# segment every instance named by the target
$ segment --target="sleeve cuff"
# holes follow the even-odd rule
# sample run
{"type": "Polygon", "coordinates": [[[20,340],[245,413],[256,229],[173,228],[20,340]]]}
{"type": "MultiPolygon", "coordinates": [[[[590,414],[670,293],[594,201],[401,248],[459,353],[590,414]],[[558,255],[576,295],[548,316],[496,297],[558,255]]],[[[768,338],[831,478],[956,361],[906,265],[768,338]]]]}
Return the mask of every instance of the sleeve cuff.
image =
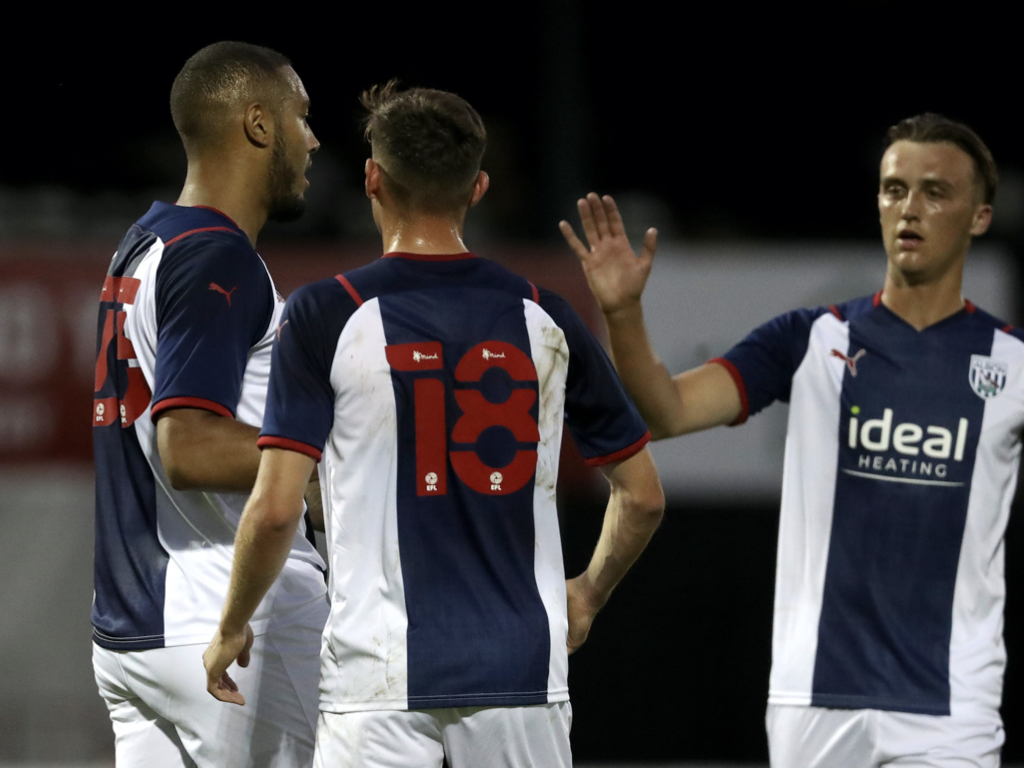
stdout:
{"type": "Polygon", "coordinates": [[[613,453],[607,455],[585,459],[585,463],[589,466],[594,467],[602,466],[627,459],[639,452],[651,440],[651,434],[648,430],[641,438],[629,446],[613,453]]]}
{"type": "Polygon", "coordinates": [[[154,404],[151,409],[151,419],[155,422],[157,415],[165,411],[177,408],[190,408],[210,411],[226,418],[234,418],[234,414],[227,408],[219,403],[201,398],[187,397],[175,397],[164,399],[154,404]]]}
{"type": "Polygon", "coordinates": [[[319,463],[322,457],[322,451],[308,444],[303,442],[282,437],[268,435],[258,437],[257,445],[260,449],[269,448],[278,448],[288,450],[306,455],[312,458],[319,463]]]}
{"type": "Polygon", "coordinates": [[[740,373],[734,364],[725,358],[717,357],[707,361],[710,363],[715,363],[724,367],[730,375],[736,385],[741,401],[741,409],[740,413],[737,417],[729,426],[735,426],[743,424],[748,419],[749,413],[749,403],[746,388],[740,373]]]}

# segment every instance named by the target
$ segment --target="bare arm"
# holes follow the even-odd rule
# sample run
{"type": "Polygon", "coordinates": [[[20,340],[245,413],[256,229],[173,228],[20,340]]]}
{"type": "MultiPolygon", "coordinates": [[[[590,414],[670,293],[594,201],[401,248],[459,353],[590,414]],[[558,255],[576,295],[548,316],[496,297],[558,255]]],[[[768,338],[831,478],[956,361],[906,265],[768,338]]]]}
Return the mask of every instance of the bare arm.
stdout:
{"type": "Polygon", "coordinates": [[[160,415],[156,424],[158,451],[165,471],[172,486],[177,490],[201,490],[247,492],[252,489],[260,462],[260,451],[257,446],[259,428],[202,409],[192,408],[175,408],[160,415]]]}
{"type": "Polygon", "coordinates": [[[595,616],[607,601],[613,590],[644,549],[662,519],[665,502],[659,478],[649,451],[647,447],[630,458],[605,468],[605,475],[612,486],[600,537],[588,567],[584,573],[566,582],[569,625],[567,644],[570,655],[585,642],[595,616]]]}
{"type": "Polygon", "coordinates": [[[632,251],[614,200],[608,196],[601,198],[591,192],[586,198],[578,201],[578,208],[588,245],[584,245],[567,221],[560,222],[560,230],[580,259],[591,290],[604,315],[608,330],[612,358],[622,380],[656,439],[663,438],[731,423],[739,416],[742,407],[739,391],[728,370],[717,364],[707,364],[673,377],[651,348],[642,313],[641,296],[650,272],[656,247],[657,231],[651,228],[646,232],[640,257],[632,251]]]}
{"type": "Polygon", "coordinates": [[[290,551],[298,523],[304,512],[303,497],[314,461],[306,455],[283,449],[267,448],[264,452],[255,486],[243,513],[236,537],[234,559],[229,590],[219,628],[204,655],[204,664],[207,670],[208,690],[214,697],[227,702],[244,704],[244,699],[225,670],[237,659],[242,666],[248,665],[248,649],[252,642],[252,633],[248,621],[282,569],[290,551]]]}

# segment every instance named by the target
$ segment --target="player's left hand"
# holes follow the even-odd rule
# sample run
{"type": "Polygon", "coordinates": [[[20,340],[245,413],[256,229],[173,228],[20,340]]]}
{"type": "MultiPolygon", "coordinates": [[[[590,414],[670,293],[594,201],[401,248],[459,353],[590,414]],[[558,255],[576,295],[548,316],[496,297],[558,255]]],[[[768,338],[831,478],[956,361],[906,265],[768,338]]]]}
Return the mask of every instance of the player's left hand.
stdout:
{"type": "Polygon", "coordinates": [[[254,634],[248,622],[243,633],[227,635],[220,627],[203,655],[203,660],[207,675],[207,691],[219,701],[241,705],[245,705],[245,698],[239,691],[237,685],[227,673],[227,669],[236,659],[240,667],[248,666],[250,656],[249,652],[254,640],[254,634]]]}
{"type": "Polygon", "coordinates": [[[587,591],[585,587],[586,572],[578,577],[566,581],[568,623],[567,650],[570,655],[583,645],[587,638],[593,621],[599,610],[587,597],[587,591]]]}

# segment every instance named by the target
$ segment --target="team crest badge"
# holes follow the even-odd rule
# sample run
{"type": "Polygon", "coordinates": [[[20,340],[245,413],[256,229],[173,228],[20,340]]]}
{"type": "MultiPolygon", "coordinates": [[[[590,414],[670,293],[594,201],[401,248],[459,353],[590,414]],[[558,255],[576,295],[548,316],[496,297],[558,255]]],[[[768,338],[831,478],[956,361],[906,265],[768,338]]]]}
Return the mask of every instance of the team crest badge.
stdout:
{"type": "Polygon", "coordinates": [[[969,373],[969,381],[974,392],[983,399],[989,399],[1001,393],[1005,387],[1008,373],[1008,364],[983,355],[972,355],[969,373]]]}

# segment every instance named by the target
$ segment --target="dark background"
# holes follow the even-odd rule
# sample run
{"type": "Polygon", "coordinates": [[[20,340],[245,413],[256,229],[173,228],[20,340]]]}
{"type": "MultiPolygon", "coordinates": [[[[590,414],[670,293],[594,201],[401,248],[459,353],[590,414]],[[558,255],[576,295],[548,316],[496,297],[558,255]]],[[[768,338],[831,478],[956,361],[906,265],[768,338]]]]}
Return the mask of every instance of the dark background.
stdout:
{"type": "MultiPolygon", "coordinates": [[[[310,214],[298,227],[267,233],[317,243],[374,241],[362,189],[363,145],[356,97],[363,88],[389,79],[458,92],[481,112],[492,137],[485,165],[493,183],[475,225],[477,242],[556,243],[558,219],[574,216],[573,200],[593,188],[629,202],[629,224],[657,225],[664,237],[691,240],[878,240],[875,193],[882,134],[900,118],[930,109],[971,124],[990,145],[1005,180],[992,235],[1018,255],[1022,250],[1019,120],[1012,117],[1020,91],[1018,46],[999,32],[1010,22],[966,5],[943,17],[928,4],[834,3],[827,14],[764,8],[695,9],[681,4],[555,2],[416,7],[372,2],[359,8],[278,3],[269,8],[164,5],[116,14],[95,10],[4,25],[4,113],[0,121],[0,193],[25,200],[47,200],[54,189],[79,207],[174,196],[184,175],[184,159],[166,105],[171,81],[185,59],[206,43],[229,38],[267,45],[290,56],[312,99],[311,124],[322,145],[311,173],[310,214]]],[[[692,506],[672,499],[661,532],[596,623],[590,642],[571,661],[574,746],[578,760],[765,760],[763,720],[769,664],[777,499],[692,506]]],[[[1003,712],[1009,735],[1003,758],[1024,761],[1024,681],[1016,672],[1024,656],[1024,619],[1016,598],[1024,589],[1024,559],[1011,521],[1007,550],[1009,667],[1003,712]]],[[[600,526],[601,504],[579,502],[564,510],[568,570],[583,568],[600,526]]]]}

